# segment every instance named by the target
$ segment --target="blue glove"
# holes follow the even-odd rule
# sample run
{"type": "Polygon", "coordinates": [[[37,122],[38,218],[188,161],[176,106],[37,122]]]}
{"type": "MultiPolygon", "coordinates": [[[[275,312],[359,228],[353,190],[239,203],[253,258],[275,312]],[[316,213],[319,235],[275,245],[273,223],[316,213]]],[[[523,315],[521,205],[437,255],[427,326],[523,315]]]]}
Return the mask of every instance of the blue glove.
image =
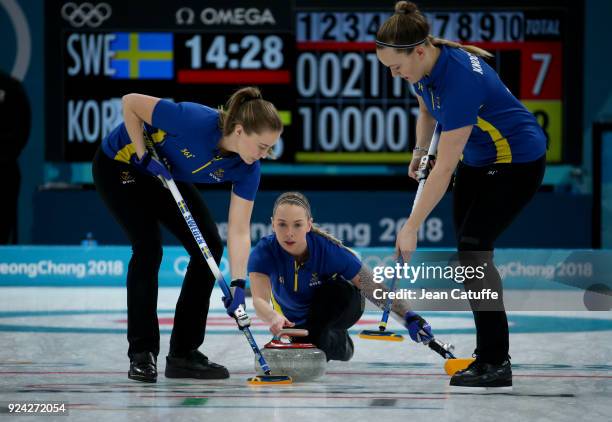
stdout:
{"type": "Polygon", "coordinates": [[[228,315],[232,317],[236,317],[234,313],[241,304],[245,308],[245,293],[244,289],[247,282],[243,279],[235,279],[230,283],[230,288],[235,288],[232,294],[231,298],[223,296],[222,299],[228,315]]]}
{"type": "Polygon", "coordinates": [[[132,161],[132,163],[142,171],[146,173],[150,174],[156,177],[161,176],[168,180],[172,178],[170,173],[164,164],[155,158],[147,151],[146,151],[140,160],[135,155],[132,161]]]}
{"type": "Polygon", "coordinates": [[[412,311],[408,311],[404,317],[405,322],[405,326],[408,330],[410,336],[412,340],[418,343],[422,342],[426,344],[430,342],[434,337],[431,330],[431,326],[419,315],[412,311]]]}

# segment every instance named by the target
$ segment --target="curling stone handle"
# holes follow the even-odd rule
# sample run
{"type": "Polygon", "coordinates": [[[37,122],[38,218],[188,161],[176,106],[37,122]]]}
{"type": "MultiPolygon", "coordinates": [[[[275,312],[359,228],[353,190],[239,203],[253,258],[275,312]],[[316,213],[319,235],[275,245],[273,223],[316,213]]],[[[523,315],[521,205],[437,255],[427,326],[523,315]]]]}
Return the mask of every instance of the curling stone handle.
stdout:
{"type": "Polygon", "coordinates": [[[305,337],[309,335],[308,330],[302,329],[287,328],[285,329],[281,329],[276,337],[280,338],[285,337],[305,337]]]}

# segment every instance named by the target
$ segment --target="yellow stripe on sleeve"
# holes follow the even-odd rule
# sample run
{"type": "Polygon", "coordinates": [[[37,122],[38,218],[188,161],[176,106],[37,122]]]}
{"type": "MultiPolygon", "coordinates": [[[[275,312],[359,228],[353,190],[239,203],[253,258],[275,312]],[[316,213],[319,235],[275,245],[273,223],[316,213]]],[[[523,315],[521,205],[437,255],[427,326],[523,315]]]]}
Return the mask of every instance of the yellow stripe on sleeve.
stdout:
{"type": "MultiPolygon", "coordinates": [[[[135,153],[134,143],[130,142],[118,151],[114,158],[115,160],[129,164],[131,156],[135,153]]],[[[165,131],[159,129],[154,133],[148,136],[152,139],[154,143],[161,143],[165,139],[166,133],[165,131]]]]}
{"type": "Polygon", "coordinates": [[[155,143],[160,143],[165,139],[166,133],[166,132],[160,129],[158,129],[155,133],[151,134],[151,138],[154,142],[155,143]]]}
{"type": "Polygon", "coordinates": [[[497,153],[497,157],[495,163],[512,163],[512,153],[508,141],[500,132],[494,125],[478,116],[477,121],[477,126],[483,131],[488,133],[491,139],[495,146],[497,153]]]}
{"type": "Polygon", "coordinates": [[[130,142],[118,151],[114,158],[114,160],[115,160],[129,164],[130,163],[130,159],[133,154],[135,154],[135,149],[134,144],[130,142]]]}
{"type": "Polygon", "coordinates": [[[284,316],[284,314],[281,308],[281,307],[276,300],[275,300],[273,291],[271,291],[271,299],[272,305],[274,310],[279,313],[279,314],[284,316]]]}

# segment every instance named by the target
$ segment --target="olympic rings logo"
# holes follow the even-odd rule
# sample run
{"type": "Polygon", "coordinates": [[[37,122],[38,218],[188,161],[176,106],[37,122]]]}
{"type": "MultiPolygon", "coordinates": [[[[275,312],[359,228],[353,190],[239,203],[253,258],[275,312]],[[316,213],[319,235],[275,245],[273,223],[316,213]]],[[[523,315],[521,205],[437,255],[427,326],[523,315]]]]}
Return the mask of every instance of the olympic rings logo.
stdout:
{"type": "Polygon", "coordinates": [[[74,27],[80,28],[86,25],[90,27],[98,27],[112,15],[112,7],[107,3],[102,3],[95,5],[86,2],[79,5],[72,2],[70,2],[63,5],[61,12],[62,17],[74,27]]]}

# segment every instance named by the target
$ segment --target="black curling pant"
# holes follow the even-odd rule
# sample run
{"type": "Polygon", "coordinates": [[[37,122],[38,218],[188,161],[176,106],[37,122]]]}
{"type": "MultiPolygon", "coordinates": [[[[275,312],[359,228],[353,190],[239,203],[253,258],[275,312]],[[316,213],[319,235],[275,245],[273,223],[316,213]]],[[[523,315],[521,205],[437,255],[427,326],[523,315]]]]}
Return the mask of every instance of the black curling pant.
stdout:
{"type": "MultiPolygon", "coordinates": [[[[170,352],[179,355],[198,348],[204,340],[210,298],[215,280],[203,257],[170,192],[156,178],[141,173],[132,166],[110,159],[99,148],[93,161],[93,175],[96,188],[104,202],[127,235],[132,246],[132,254],[127,275],[128,341],[129,345],[128,356],[145,351],[153,352],[157,356],[159,352],[159,327],[157,315],[158,274],[162,257],[160,222],[176,236],[190,255],[190,259],[177,304],[170,344],[170,352]]],[[[219,263],[223,250],[223,245],[214,221],[199,192],[192,184],[177,182],[177,186],[205,239],[216,262],[219,263]]]]}
{"type": "Polygon", "coordinates": [[[463,283],[465,290],[477,292],[488,288],[500,295],[497,301],[469,300],[473,312],[477,335],[476,353],[479,359],[486,363],[499,364],[508,358],[509,346],[509,338],[508,323],[503,302],[503,295],[501,278],[493,262],[494,242],[512,222],[537,191],[542,181],[545,168],[545,156],[535,161],[526,163],[497,164],[483,167],[473,167],[460,163],[455,178],[454,191],[454,222],[458,244],[459,258],[462,265],[479,266],[485,265],[485,279],[463,283]]]}
{"type": "Polygon", "coordinates": [[[341,360],[346,354],[346,342],[347,330],[355,324],[361,317],[364,311],[364,300],[357,287],[342,278],[327,281],[315,292],[305,325],[300,327],[309,330],[309,336],[300,341],[312,343],[325,352],[328,360],[341,360]]]}

